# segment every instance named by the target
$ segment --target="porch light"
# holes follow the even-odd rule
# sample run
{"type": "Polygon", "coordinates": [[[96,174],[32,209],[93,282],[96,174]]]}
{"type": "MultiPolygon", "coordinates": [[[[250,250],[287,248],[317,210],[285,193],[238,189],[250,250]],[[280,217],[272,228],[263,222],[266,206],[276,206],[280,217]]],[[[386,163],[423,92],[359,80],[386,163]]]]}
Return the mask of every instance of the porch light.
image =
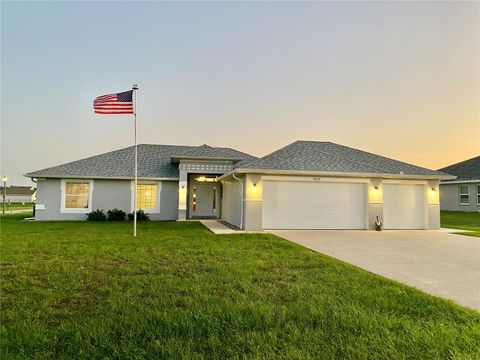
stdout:
{"type": "Polygon", "coordinates": [[[257,183],[253,183],[252,186],[253,184],[253,191],[256,191],[257,189],[257,183]]]}
{"type": "Polygon", "coordinates": [[[374,186],[374,189],[377,191],[379,191],[379,187],[378,186],[374,186]]]}
{"type": "Polygon", "coordinates": [[[434,187],[433,187],[430,189],[434,192],[436,192],[436,188],[434,187]]]}
{"type": "Polygon", "coordinates": [[[217,177],[212,177],[200,176],[194,179],[198,182],[217,182],[217,177]]]}

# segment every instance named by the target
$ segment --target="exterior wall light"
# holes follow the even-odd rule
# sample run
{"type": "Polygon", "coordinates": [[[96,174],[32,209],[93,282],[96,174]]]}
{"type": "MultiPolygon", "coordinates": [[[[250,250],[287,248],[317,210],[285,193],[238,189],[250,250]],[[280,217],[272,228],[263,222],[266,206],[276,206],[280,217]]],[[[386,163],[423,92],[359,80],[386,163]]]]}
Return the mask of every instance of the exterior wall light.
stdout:
{"type": "Polygon", "coordinates": [[[256,191],[257,187],[257,183],[253,183],[253,191],[256,191]]]}
{"type": "Polygon", "coordinates": [[[433,187],[430,189],[434,192],[436,192],[436,188],[434,187],[433,187]]]}
{"type": "Polygon", "coordinates": [[[374,188],[377,192],[379,189],[379,187],[378,186],[374,186],[374,188]]]}

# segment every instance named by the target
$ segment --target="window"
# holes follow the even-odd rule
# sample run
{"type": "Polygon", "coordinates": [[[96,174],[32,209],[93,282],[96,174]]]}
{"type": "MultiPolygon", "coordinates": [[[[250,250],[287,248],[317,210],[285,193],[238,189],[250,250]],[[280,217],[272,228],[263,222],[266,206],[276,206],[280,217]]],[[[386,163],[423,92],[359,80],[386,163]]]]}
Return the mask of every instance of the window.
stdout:
{"type": "Polygon", "coordinates": [[[196,211],[197,203],[197,187],[193,187],[192,200],[192,212],[194,212],[196,211]]]}
{"type": "Polygon", "coordinates": [[[460,184],[459,189],[460,205],[469,205],[469,192],[468,185],[461,185],[460,184]]]}
{"type": "Polygon", "coordinates": [[[66,213],[71,212],[86,213],[91,210],[91,197],[93,184],[93,180],[62,180],[62,187],[61,185],[62,194],[61,211],[66,213]]]}
{"type": "Polygon", "coordinates": [[[137,184],[137,194],[136,205],[137,209],[157,209],[157,184],[137,184]]]}
{"type": "Polygon", "coordinates": [[[212,210],[214,214],[216,211],[216,187],[213,187],[213,197],[212,210]]]}
{"type": "Polygon", "coordinates": [[[477,184],[477,205],[480,205],[480,184],[477,184]]]}

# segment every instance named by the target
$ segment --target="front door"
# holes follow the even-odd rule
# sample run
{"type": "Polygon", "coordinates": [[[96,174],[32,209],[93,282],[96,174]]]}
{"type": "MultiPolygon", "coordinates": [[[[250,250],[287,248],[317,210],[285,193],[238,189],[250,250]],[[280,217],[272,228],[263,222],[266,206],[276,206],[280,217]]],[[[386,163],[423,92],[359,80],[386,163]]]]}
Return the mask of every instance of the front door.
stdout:
{"type": "Polygon", "coordinates": [[[190,217],[218,217],[218,190],[219,184],[215,182],[216,183],[198,183],[192,184],[190,194],[190,217]]]}

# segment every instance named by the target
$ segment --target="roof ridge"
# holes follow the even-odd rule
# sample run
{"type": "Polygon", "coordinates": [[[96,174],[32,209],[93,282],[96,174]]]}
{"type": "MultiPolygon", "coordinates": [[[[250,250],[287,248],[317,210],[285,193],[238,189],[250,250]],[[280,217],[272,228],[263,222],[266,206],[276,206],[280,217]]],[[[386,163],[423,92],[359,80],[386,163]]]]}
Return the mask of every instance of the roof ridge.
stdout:
{"type": "MultiPolygon", "coordinates": [[[[381,158],[400,163],[410,166],[414,166],[418,168],[420,168],[424,170],[435,171],[435,170],[423,167],[417,165],[404,162],[405,161],[398,160],[381,155],[363,150],[354,148],[344,145],[336,143],[331,143],[333,144],[340,147],[347,148],[354,151],[376,156],[381,158]]],[[[347,161],[350,161],[356,164],[360,164],[362,163],[356,160],[350,159],[347,161]]],[[[388,171],[384,166],[378,165],[379,168],[383,171],[388,171]]],[[[339,158],[341,157],[338,155],[333,154],[334,157],[339,158]]]]}
{"type": "Polygon", "coordinates": [[[297,140],[292,143],[292,144],[295,143],[301,142],[316,143],[328,143],[337,144],[335,143],[330,141],[326,141],[310,140],[305,140],[299,139],[301,140],[297,140]]]}
{"type": "Polygon", "coordinates": [[[274,151],[264,156],[251,161],[251,162],[245,164],[242,166],[250,165],[253,163],[257,162],[283,150],[288,147],[302,140],[297,140],[293,142],[282,147],[281,148],[274,151]]]}
{"type": "Polygon", "coordinates": [[[453,164],[451,164],[446,166],[439,169],[440,172],[443,169],[445,169],[456,166],[459,166],[465,163],[469,162],[473,160],[477,160],[477,158],[480,162],[480,155],[467,159],[453,164]]]}

